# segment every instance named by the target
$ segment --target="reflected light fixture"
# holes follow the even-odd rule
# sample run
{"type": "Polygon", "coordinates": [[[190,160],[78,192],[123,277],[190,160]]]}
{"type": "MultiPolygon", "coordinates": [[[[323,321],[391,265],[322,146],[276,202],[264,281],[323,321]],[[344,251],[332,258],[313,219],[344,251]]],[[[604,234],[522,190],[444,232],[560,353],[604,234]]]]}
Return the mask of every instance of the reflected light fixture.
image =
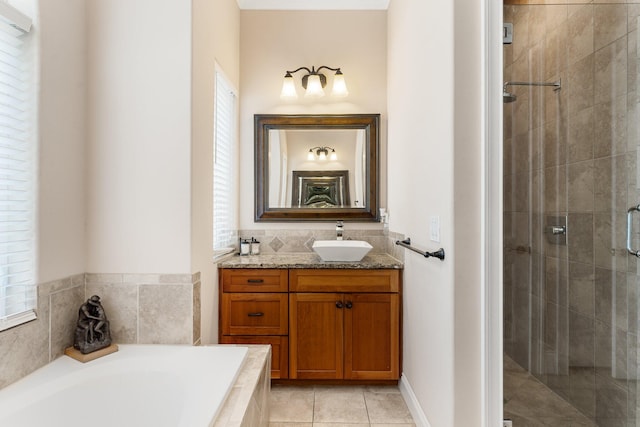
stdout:
{"type": "Polygon", "coordinates": [[[328,158],[332,161],[337,161],[337,154],[334,148],[330,147],[314,147],[309,150],[307,157],[307,161],[313,161],[317,158],[322,161],[324,161],[328,158]],[[331,150],[331,153],[328,151],[331,150]]]}
{"type": "Polygon", "coordinates": [[[320,72],[323,68],[335,72],[333,80],[333,86],[331,95],[337,97],[346,97],[348,92],[344,76],[340,69],[326,66],[321,66],[316,69],[313,65],[310,69],[304,66],[292,71],[286,71],[284,78],[281,94],[281,99],[294,99],[298,97],[294,81],[293,76],[297,71],[305,70],[307,74],[302,77],[302,85],[305,90],[305,98],[318,98],[324,96],[324,88],[327,83],[326,76],[320,72]]]}

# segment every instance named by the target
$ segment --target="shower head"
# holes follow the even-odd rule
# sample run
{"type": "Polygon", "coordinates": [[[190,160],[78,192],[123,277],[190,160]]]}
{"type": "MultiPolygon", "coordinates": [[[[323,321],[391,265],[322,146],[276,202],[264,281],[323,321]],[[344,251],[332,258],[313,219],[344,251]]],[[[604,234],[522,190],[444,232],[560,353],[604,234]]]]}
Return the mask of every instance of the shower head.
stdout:
{"type": "Polygon", "coordinates": [[[503,102],[506,103],[511,103],[516,101],[517,100],[517,96],[505,90],[503,90],[503,102]]]}

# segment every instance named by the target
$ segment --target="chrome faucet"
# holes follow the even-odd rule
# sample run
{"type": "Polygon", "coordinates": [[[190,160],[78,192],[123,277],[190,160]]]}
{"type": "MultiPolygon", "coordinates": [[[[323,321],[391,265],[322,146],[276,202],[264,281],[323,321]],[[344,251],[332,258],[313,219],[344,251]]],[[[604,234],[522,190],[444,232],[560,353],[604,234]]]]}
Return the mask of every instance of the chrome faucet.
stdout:
{"type": "Polygon", "coordinates": [[[343,221],[339,220],[336,223],[336,237],[339,241],[343,240],[343,230],[344,226],[343,221]]]}

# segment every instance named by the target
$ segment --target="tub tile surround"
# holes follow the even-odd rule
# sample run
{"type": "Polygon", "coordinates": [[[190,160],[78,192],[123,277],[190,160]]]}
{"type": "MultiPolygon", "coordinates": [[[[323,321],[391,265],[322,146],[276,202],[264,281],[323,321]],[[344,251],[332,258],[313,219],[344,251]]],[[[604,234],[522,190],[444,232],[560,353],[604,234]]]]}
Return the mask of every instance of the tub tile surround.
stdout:
{"type": "Polygon", "coordinates": [[[64,349],[72,345],[79,307],[86,299],[95,294],[100,296],[109,321],[114,342],[126,344],[198,344],[200,340],[200,274],[99,274],[85,273],[38,285],[38,319],[0,333],[0,388],[7,386],[64,354],[64,349]]]}
{"type": "MultiPolygon", "coordinates": [[[[62,281],[63,288],[49,293],[50,317],[50,361],[64,354],[64,350],[69,346],[69,331],[75,330],[78,314],[79,305],[85,300],[84,285],[84,281],[82,275],[72,276],[69,280],[62,281]]],[[[72,331],[71,339],[74,335],[72,331]]]]}
{"type": "Polygon", "coordinates": [[[200,312],[195,309],[199,304],[200,277],[198,273],[192,274],[96,274],[86,273],[86,295],[99,294],[103,300],[103,305],[111,323],[113,341],[125,344],[193,344],[199,342],[199,336],[195,337],[197,328],[194,324],[199,323],[200,312]]]}
{"type": "Polygon", "coordinates": [[[78,308],[84,299],[84,274],[78,274],[64,279],[43,283],[38,286],[38,302],[37,309],[38,319],[0,333],[0,388],[5,387],[48,363],[63,354],[65,348],[69,346],[72,342],[78,308]]]}
{"type": "Polygon", "coordinates": [[[216,418],[214,427],[266,427],[269,421],[270,409],[269,401],[271,386],[271,347],[263,345],[248,345],[249,351],[236,380],[216,418]]]}
{"type": "Polygon", "coordinates": [[[202,288],[201,277],[200,273],[195,273],[193,279],[192,304],[192,343],[195,345],[201,345],[201,333],[202,311],[201,290],[202,288]]]}

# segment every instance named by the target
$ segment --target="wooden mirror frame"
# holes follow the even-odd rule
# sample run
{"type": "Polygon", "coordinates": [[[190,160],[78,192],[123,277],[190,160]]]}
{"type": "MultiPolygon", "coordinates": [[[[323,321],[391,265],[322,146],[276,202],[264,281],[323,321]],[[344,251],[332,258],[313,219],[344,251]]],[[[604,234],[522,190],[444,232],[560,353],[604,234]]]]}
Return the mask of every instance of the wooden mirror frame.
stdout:
{"type": "Polygon", "coordinates": [[[379,114],[319,115],[288,115],[256,114],[254,118],[255,166],[255,222],[273,222],[288,221],[292,222],[307,221],[334,221],[338,220],[368,222],[379,222],[379,188],[378,184],[379,170],[379,114]],[[281,129],[362,129],[366,131],[366,162],[365,203],[364,208],[273,208],[268,206],[269,194],[268,134],[270,130],[279,130],[281,129]]]}

